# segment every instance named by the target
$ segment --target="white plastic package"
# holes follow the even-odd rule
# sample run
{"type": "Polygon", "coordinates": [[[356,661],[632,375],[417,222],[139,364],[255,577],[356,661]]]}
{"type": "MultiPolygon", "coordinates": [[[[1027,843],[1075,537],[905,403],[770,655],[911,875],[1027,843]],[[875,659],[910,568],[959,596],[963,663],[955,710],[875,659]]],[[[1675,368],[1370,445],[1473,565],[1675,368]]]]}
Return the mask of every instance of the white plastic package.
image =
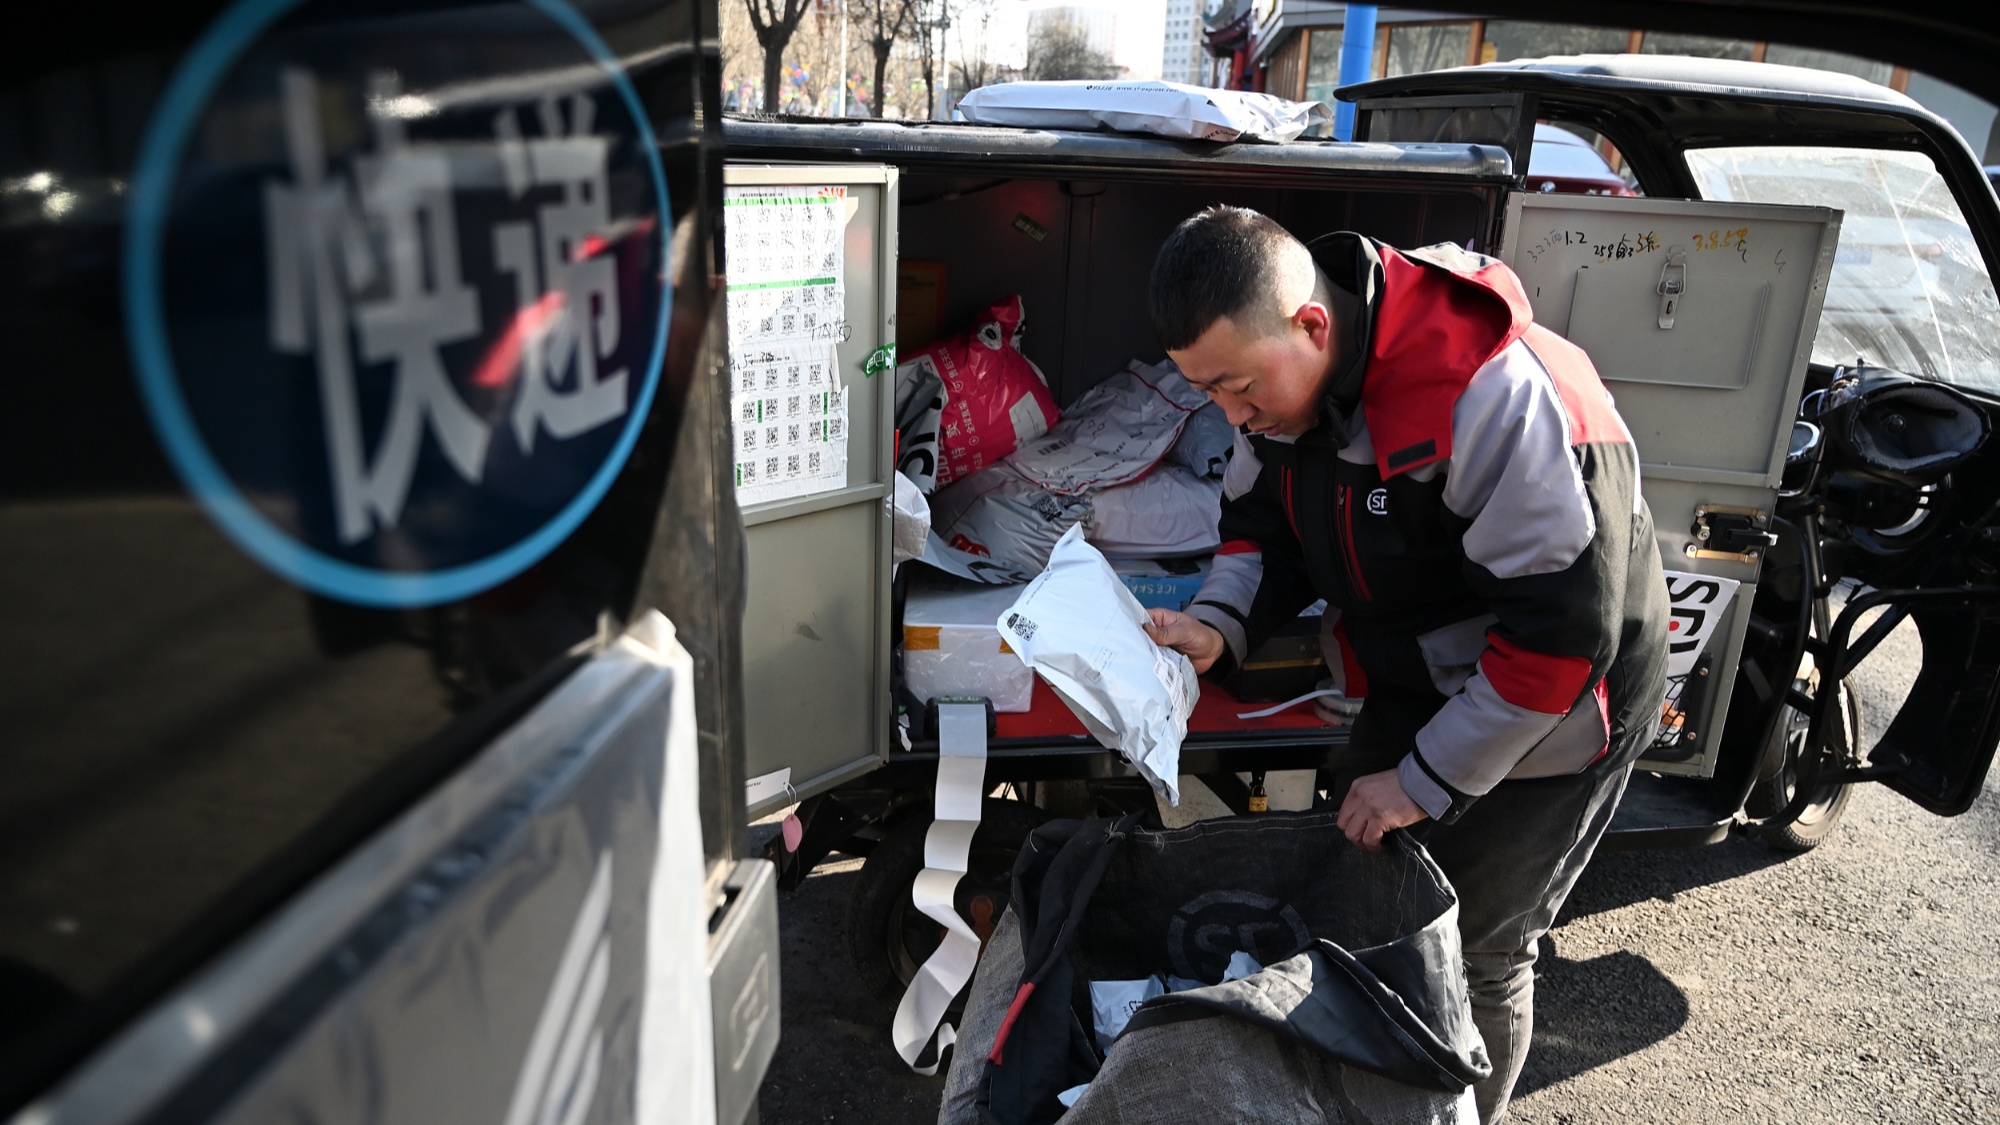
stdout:
{"type": "Polygon", "coordinates": [[[1166,990],[1159,976],[1135,980],[1100,980],[1090,982],[1095,1037],[1100,1052],[1109,1053],[1115,1040],[1124,1030],[1134,1012],[1149,999],[1164,994],[1166,990]]]}
{"type": "Polygon", "coordinates": [[[1186,466],[1200,476],[1222,477],[1234,444],[1235,428],[1230,425],[1222,408],[1211,401],[1192,415],[1168,454],[1168,461],[1186,466]]]}
{"type": "Polygon", "coordinates": [[[932,524],[928,501],[917,485],[901,472],[895,474],[892,510],[892,565],[922,557],[932,524]]]}
{"type": "Polygon", "coordinates": [[[1099,552],[1084,541],[1082,526],[1072,526],[1054,546],[1047,569],[1030,583],[997,624],[1001,635],[1023,662],[1041,676],[1102,745],[1118,751],[1170,805],[1178,805],[1179,751],[1200,690],[1194,669],[1185,654],[1156,645],[1143,630],[1149,616],[1099,552]]]}
{"type": "Polygon", "coordinates": [[[1031,580],[1036,568],[1032,567],[1023,568],[993,560],[989,553],[971,549],[962,542],[958,545],[948,544],[933,526],[919,561],[960,578],[991,585],[1019,585],[1031,580]]]}
{"type": "Polygon", "coordinates": [[[1216,408],[1169,363],[1154,365],[1136,361],[1079,397],[1046,436],[1031,441],[999,463],[943,487],[929,499],[933,537],[923,561],[968,579],[995,584],[1024,582],[1045,567],[1056,540],[1072,524],[1083,522],[1089,540],[1113,555],[1151,557],[1202,553],[1217,548],[1220,489],[1189,465],[1221,464],[1232,440],[1225,420],[1219,449],[1212,423],[1216,408]],[[1201,440],[1186,440],[1199,427],[1201,440]]]}
{"type": "Polygon", "coordinates": [[[1220,545],[1219,525],[1222,488],[1220,480],[1199,476],[1180,464],[1164,463],[1136,481],[1093,495],[1087,538],[1109,557],[1162,557],[1214,552],[1220,545]]]}
{"type": "Polygon", "coordinates": [[[1046,435],[1026,442],[1007,459],[1025,479],[1062,494],[1088,493],[1132,482],[1147,474],[1168,455],[1195,414],[1211,404],[1203,393],[1194,389],[1171,363],[1155,366],[1134,360],[1124,369],[1092,387],[1074,402],[1046,435]]]}
{"type": "Polygon", "coordinates": [[[1101,128],[1182,138],[1226,142],[1239,140],[1281,142],[1293,140],[1310,131],[1326,136],[1334,119],[1331,110],[1322,102],[1294,102],[1271,95],[1155,81],[1113,81],[1083,80],[1002,83],[974,89],[957,106],[968,123],[1088,130],[1101,128]]]}
{"type": "Polygon", "coordinates": [[[1023,476],[1009,459],[945,487],[931,498],[932,528],[945,547],[969,557],[961,561],[978,573],[954,572],[979,581],[1021,582],[1042,571],[1057,540],[1072,524],[1091,521],[1092,501],[1088,495],[1067,495],[1049,490],[1023,476]],[[989,565],[974,568],[975,558],[989,565]]]}

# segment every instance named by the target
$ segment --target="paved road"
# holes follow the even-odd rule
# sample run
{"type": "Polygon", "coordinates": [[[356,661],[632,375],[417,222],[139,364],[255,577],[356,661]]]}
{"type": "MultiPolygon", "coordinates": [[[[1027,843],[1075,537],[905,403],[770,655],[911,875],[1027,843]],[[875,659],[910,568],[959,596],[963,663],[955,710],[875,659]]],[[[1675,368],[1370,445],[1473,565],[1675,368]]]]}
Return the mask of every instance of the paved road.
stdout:
{"type": "MultiPolygon", "coordinates": [[[[1588,1125],[1600,1122],[1931,1122],[2000,1120],[2000,795],[1992,784],[1974,811],[1954,820],[1938,820],[1877,786],[1860,791],[1836,837],[1811,854],[1788,859],[1744,839],[1694,851],[1606,854],[1587,872],[1542,952],[1537,1036],[1511,1120],[1516,1125],[1588,1125]]],[[[936,1116],[937,1081],[908,1074],[887,1045],[887,1011],[860,993],[849,969],[839,923],[858,860],[828,865],[782,902],[784,1039],[760,1103],[765,1122],[929,1122],[936,1116]]],[[[1860,678],[1871,741],[1892,714],[1918,661],[1907,625],[1860,678]]]]}

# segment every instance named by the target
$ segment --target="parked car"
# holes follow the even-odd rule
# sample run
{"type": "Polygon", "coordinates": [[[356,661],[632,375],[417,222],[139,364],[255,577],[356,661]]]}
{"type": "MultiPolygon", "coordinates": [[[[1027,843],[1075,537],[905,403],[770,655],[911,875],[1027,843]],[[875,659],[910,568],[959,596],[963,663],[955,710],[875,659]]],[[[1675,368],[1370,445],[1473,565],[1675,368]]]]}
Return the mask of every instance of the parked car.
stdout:
{"type": "Polygon", "coordinates": [[[1549,123],[1536,122],[1527,175],[1529,189],[1545,192],[1626,196],[1636,194],[1597,149],[1577,133],[1549,123]]]}
{"type": "Polygon", "coordinates": [[[771,866],[745,854],[736,664],[739,538],[731,488],[705,471],[716,433],[717,273],[715,4],[555,2],[491,5],[193,4],[133,12],[77,4],[39,9],[12,29],[0,102],[0,320],[11,343],[0,445],[0,1119],[22,1122],[253,1121],[743,1121],[777,1040],[776,917],[771,866]]]}

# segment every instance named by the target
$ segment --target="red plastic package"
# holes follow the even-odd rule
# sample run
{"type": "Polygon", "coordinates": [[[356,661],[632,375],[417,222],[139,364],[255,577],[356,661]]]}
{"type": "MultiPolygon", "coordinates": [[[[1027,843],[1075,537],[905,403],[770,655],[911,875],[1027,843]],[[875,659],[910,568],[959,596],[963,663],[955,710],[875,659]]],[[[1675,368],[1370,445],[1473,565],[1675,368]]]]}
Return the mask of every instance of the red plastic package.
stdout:
{"type": "Polygon", "coordinates": [[[1017,294],[994,305],[979,316],[969,331],[929,346],[897,366],[897,419],[900,448],[898,468],[926,493],[996,463],[1024,443],[1044,434],[1060,415],[1042,374],[1020,349],[1025,310],[1017,294]]]}

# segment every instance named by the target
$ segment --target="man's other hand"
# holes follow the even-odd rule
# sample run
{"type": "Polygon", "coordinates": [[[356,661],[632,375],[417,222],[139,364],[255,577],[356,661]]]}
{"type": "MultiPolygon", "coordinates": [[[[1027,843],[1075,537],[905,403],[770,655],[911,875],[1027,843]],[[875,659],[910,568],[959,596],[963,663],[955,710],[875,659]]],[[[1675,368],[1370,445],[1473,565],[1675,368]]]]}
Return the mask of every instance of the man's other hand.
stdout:
{"type": "Polygon", "coordinates": [[[1428,814],[1409,797],[1401,785],[1395,769],[1362,776],[1353,782],[1340,808],[1337,824],[1351,841],[1369,852],[1382,851],[1382,838],[1386,832],[1425,820],[1428,814]]]}
{"type": "Polygon", "coordinates": [[[1226,643],[1220,633],[1212,627],[1182,612],[1160,608],[1149,609],[1150,623],[1145,628],[1148,635],[1156,644],[1176,650],[1188,656],[1197,674],[1205,673],[1223,653],[1226,643]]]}

